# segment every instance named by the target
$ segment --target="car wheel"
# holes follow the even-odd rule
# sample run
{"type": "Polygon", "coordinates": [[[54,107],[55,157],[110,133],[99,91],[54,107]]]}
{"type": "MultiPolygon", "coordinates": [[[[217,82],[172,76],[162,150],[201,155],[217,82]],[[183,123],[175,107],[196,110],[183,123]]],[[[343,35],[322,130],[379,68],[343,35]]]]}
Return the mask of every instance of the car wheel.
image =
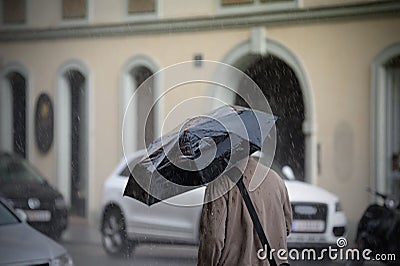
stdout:
{"type": "Polygon", "coordinates": [[[125,221],[124,217],[119,209],[114,208],[106,210],[103,217],[102,234],[102,241],[103,247],[107,254],[114,256],[122,256],[127,257],[133,252],[134,245],[127,237],[125,221]]]}

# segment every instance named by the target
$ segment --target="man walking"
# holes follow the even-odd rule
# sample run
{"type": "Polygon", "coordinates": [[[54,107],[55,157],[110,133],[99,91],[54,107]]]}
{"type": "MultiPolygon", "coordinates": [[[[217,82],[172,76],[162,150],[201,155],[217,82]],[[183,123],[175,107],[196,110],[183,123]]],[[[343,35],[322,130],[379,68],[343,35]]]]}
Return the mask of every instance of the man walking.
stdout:
{"type": "MultiPolygon", "coordinates": [[[[269,265],[267,258],[260,258],[260,249],[264,249],[254,229],[253,223],[237,186],[233,186],[231,190],[215,200],[204,203],[200,223],[200,242],[198,256],[198,266],[221,265],[269,265]]],[[[285,250],[287,256],[287,237],[291,230],[292,216],[291,207],[286,187],[283,180],[271,169],[269,169],[250,157],[243,173],[243,181],[247,189],[252,178],[256,180],[263,180],[259,186],[253,191],[249,192],[250,197],[255,207],[258,216],[267,238],[272,249],[277,250],[285,250]]],[[[206,199],[221,189],[211,184],[206,189],[206,199]]],[[[288,261],[282,260],[275,251],[274,256],[277,266],[288,261]]],[[[231,182],[226,176],[223,182],[231,182]]]]}

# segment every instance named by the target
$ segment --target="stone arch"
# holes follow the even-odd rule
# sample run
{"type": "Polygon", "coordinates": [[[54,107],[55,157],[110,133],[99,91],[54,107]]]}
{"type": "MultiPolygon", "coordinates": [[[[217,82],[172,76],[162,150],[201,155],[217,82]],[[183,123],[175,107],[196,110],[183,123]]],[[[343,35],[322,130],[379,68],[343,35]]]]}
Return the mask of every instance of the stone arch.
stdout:
{"type": "MultiPolygon", "coordinates": [[[[304,134],[305,148],[305,161],[304,170],[305,180],[315,185],[317,177],[317,154],[316,131],[316,119],[314,98],[307,74],[303,66],[297,57],[286,47],[277,41],[269,38],[263,39],[263,44],[266,48],[266,53],[276,56],[286,63],[293,71],[298,79],[303,96],[304,108],[304,121],[302,126],[302,130],[304,134]]],[[[263,54],[253,52],[252,47],[251,40],[246,40],[236,46],[228,52],[222,60],[226,64],[231,65],[241,70],[245,70],[263,55],[263,54]]],[[[225,93],[217,90],[212,92],[212,96],[230,103],[235,103],[234,95],[225,93]]],[[[235,77],[230,77],[230,80],[235,81],[235,77]]],[[[239,84],[240,80],[236,80],[236,84],[239,84]]]]}

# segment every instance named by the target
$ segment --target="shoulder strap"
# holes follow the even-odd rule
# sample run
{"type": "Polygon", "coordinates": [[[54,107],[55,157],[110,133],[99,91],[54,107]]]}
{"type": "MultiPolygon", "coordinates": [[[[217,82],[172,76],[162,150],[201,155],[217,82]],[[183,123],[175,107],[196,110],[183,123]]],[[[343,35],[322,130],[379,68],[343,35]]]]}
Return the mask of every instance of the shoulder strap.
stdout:
{"type": "Polygon", "coordinates": [[[243,178],[242,174],[238,168],[234,167],[235,168],[230,169],[228,175],[234,183],[235,182],[239,190],[244,201],[253,223],[255,229],[260,240],[262,244],[263,248],[266,247],[267,257],[268,261],[271,266],[277,266],[274,257],[267,253],[271,250],[271,249],[257,214],[253,204],[246,188],[243,182],[243,178]],[[239,179],[236,183],[235,179],[239,176],[241,177],[239,179]]]}

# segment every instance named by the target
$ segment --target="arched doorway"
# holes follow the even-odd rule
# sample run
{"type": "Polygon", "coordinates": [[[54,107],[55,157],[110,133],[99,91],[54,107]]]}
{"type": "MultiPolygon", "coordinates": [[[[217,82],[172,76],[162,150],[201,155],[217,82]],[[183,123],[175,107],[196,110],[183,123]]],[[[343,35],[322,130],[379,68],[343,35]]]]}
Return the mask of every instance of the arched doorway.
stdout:
{"type": "Polygon", "coordinates": [[[371,166],[371,185],[378,191],[384,193],[392,194],[398,197],[400,196],[400,44],[395,44],[387,48],[374,59],[372,70],[372,78],[373,76],[371,104],[373,109],[371,120],[372,129],[371,158],[372,163],[371,166]]]}
{"type": "Polygon", "coordinates": [[[58,151],[58,165],[57,167],[59,188],[63,193],[70,204],[72,214],[85,217],[87,213],[88,187],[88,181],[89,177],[88,170],[88,127],[89,123],[88,116],[88,102],[87,79],[85,73],[78,68],[70,67],[62,71],[59,80],[58,96],[57,101],[58,119],[57,123],[58,151]]]}
{"type": "MultiPolygon", "coordinates": [[[[277,134],[276,152],[275,153],[274,164],[281,167],[287,165],[292,168],[297,178],[304,180],[304,134],[302,130],[302,126],[304,121],[304,107],[302,91],[297,77],[293,70],[282,60],[272,54],[257,58],[244,72],[252,79],[253,79],[260,88],[267,99],[274,115],[278,117],[276,124],[277,134]]],[[[236,97],[236,104],[242,105],[246,105],[240,97],[236,97]]],[[[245,94],[245,87],[239,86],[239,94],[245,94]]]]}
{"type": "MultiPolygon", "coordinates": [[[[317,183],[318,168],[317,167],[318,163],[316,134],[315,109],[314,97],[309,82],[307,75],[301,63],[295,55],[287,48],[280,43],[272,39],[266,38],[258,41],[266,43],[263,44],[267,49],[264,55],[259,54],[252,50],[251,40],[247,40],[239,44],[229,51],[222,61],[243,71],[255,76],[249,72],[257,73],[261,73],[267,65],[272,71],[276,71],[277,67],[272,66],[277,63],[285,73],[271,73],[268,75],[275,76],[278,85],[280,76],[290,77],[292,84],[287,84],[283,87],[297,86],[295,90],[285,90],[286,96],[282,98],[269,99],[271,108],[277,109],[273,105],[278,106],[285,103],[298,102],[302,103],[297,110],[293,110],[288,112],[284,110],[271,110],[275,112],[285,112],[280,115],[286,117],[294,112],[297,116],[296,135],[290,131],[282,132],[283,136],[285,140],[278,140],[277,145],[287,140],[289,147],[283,147],[277,146],[277,151],[284,156],[285,150],[289,150],[293,155],[292,163],[298,170],[298,178],[313,184],[317,183]],[[293,140],[295,144],[295,149],[291,148],[293,140]],[[258,67],[257,68],[257,62],[261,63],[258,67]],[[296,157],[301,158],[293,161],[296,157]],[[297,156],[295,153],[301,153],[297,156]]],[[[210,95],[226,102],[231,103],[236,103],[236,96],[229,95],[222,91],[212,91],[210,95]]],[[[234,76],[228,77],[233,89],[239,90],[241,81],[234,76]]],[[[289,163],[281,158],[279,163],[289,163]]],[[[261,88],[268,86],[259,84],[261,88]]],[[[263,75],[259,75],[258,79],[262,78],[263,75]]],[[[275,93],[280,94],[275,88],[275,93]]],[[[284,126],[280,131],[284,130],[284,126]]]]}
{"type": "Polygon", "coordinates": [[[25,158],[27,157],[27,89],[27,79],[20,71],[10,71],[4,75],[2,83],[2,88],[0,92],[0,112],[1,116],[0,127],[0,133],[1,137],[0,146],[0,150],[4,150],[16,153],[25,158]]]}

